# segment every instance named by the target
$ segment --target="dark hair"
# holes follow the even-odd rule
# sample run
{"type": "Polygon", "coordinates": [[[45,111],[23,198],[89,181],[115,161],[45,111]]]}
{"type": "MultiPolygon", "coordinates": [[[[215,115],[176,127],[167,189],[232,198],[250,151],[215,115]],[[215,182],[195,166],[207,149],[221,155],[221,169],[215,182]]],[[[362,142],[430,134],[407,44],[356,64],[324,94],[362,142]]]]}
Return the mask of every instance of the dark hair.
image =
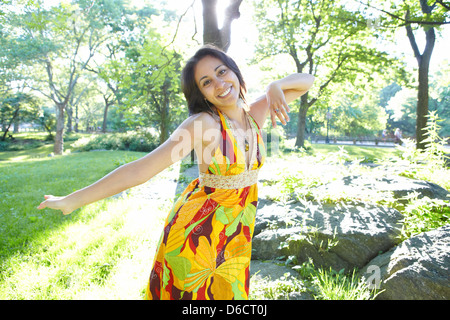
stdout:
{"type": "Polygon", "coordinates": [[[194,56],[189,59],[182,71],[181,82],[181,86],[188,105],[189,115],[191,115],[205,111],[211,113],[212,111],[209,104],[204,97],[196,83],[194,71],[197,64],[200,60],[207,56],[211,56],[220,60],[230,69],[236,74],[240,84],[240,96],[245,102],[244,94],[246,91],[246,86],[241,73],[237,65],[233,59],[217,47],[210,45],[206,45],[199,49],[194,56]]]}

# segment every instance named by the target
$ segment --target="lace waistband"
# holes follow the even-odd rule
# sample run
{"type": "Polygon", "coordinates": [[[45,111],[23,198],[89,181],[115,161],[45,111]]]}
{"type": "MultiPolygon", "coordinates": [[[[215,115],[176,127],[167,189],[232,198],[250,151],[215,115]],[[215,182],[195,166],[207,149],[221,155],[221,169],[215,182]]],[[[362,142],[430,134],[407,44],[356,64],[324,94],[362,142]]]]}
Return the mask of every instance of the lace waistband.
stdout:
{"type": "Polygon", "coordinates": [[[212,188],[227,189],[240,189],[257,183],[259,169],[254,170],[246,171],[240,174],[234,175],[230,175],[226,176],[210,174],[200,173],[199,176],[200,186],[207,186],[212,188]]]}

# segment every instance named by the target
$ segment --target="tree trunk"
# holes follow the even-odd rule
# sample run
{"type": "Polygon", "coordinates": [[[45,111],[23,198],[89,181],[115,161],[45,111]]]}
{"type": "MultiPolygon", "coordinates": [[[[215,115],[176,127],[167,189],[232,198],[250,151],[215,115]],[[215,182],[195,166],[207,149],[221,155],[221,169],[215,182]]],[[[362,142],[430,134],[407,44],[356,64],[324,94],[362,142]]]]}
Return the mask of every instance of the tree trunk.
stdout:
{"type": "Polygon", "coordinates": [[[202,0],[203,14],[203,44],[212,44],[217,46],[221,48],[222,46],[220,34],[220,31],[218,27],[218,23],[216,11],[217,0],[202,0]]]}
{"type": "Polygon", "coordinates": [[[202,0],[203,12],[203,40],[204,44],[212,44],[220,48],[226,52],[231,44],[230,40],[231,38],[231,24],[234,19],[238,19],[240,16],[239,7],[243,0],[230,0],[229,6],[225,10],[225,14],[223,27],[219,30],[216,10],[217,0],[202,0]]]}
{"type": "Polygon", "coordinates": [[[429,65],[430,59],[422,58],[419,64],[418,77],[418,97],[416,115],[417,115],[416,122],[416,135],[417,139],[416,148],[419,149],[425,149],[425,145],[424,141],[426,138],[426,134],[423,130],[426,128],[427,122],[428,109],[429,101],[429,78],[428,74],[429,72],[429,65]]]}
{"type": "Polygon", "coordinates": [[[68,107],[67,110],[67,132],[70,133],[73,131],[73,109],[72,107],[68,107]]]}
{"type": "Polygon", "coordinates": [[[306,115],[309,108],[309,105],[307,99],[308,99],[308,95],[306,92],[301,98],[301,102],[299,110],[298,119],[297,135],[296,140],[295,146],[299,148],[304,148],[305,135],[306,123],[306,115]]]}
{"type": "Polygon", "coordinates": [[[103,116],[102,131],[104,133],[106,133],[107,129],[107,118],[108,114],[109,104],[105,104],[104,112],[103,116]]]}
{"type": "Polygon", "coordinates": [[[57,117],[56,126],[56,131],[54,147],[54,154],[57,155],[62,155],[63,153],[63,145],[64,123],[64,109],[65,105],[61,103],[57,103],[59,104],[56,104],[56,119],[57,117]]]}
{"type": "Polygon", "coordinates": [[[74,129],[77,134],[79,132],[79,128],[78,126],[79,122],[78,113],[78,103],[75,107],[75,129],[74,129]]]}
{"type": "Polygon", "coordinates": [[[15,119],[14,124],[14,128],[13,133],[19,133],[19,129],[20,121],[18,116],[16,116],[15,119]]]}
{"type": "Polygon", "coordinates": [[[169,86],[169,81],[166,81],[163,86],[162,89],[162,98],[160,102],[160,144],[161,144],[167,140],[169,136],[169,124],[168,126],[169,118],[169,111],[170,105],[168,88],[169,86]]]}
{"type": "Polygon", "coordinates": [[[2,135],[1,141],[5,141],[6,140],[6,136],[12,124],[18,115],[19,113],[19,108],[17,108],[14,113],[12,118],[7,126],[5,127],[3,137],[2,135]]]}
{"type": "Polygon", "coordinates": [[[113,105],[114,99],[110,99],[111,96],[107,96],[103,95],[104,100],[105,104],[104,112],[103,116],[102,131],[104,133],[106,133],[107,129],[107,122],[109,106],[113,105]]]}
{"type": "MultiPolygon", "coordinates": [[[[417,45],[412,29],[411,25],[406,25],[407,35],[417,61],[419,69],[418,72],[418,97],[416,113],[417,116],[416,121],[416,149],[425,149],[425,143],[422,141],[426,138],[424,130],[427,124],[428,106],[429,102],[428,83],[429,66],[436,38],[434,28],[427,26],[425,27],[426,44],[423,53],[421,54],[417,45]]],[[[425,0],[420,0],[423,14],[431,14],[432,7],[428,6],[425,0]]],[[[410,12],[407,10],[405,17],[409,19],[410,12]]]]}

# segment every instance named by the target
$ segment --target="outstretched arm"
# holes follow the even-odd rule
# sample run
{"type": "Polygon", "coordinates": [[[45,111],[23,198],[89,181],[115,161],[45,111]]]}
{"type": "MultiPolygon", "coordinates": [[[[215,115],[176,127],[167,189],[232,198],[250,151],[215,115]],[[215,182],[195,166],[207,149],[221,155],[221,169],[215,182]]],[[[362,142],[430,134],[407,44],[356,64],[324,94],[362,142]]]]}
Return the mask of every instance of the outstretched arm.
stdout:
{"type": "Polygon", "coordinates": [[[45,195],[45,199],[38,207],[38,209],[49,208],[61,210],[63,214],[68,214],[80,207],[114,195],[132,187],[142,184],[177,161],[187,156],[194,146],[195,142],[193,132],[193,122],[190,117],[181,124],[168,140],[147,155],[137,160],[124,165],[118,168],[96,182],[87,187],[74,192],[64,197],[57,197],[49,195],[45,195]]]}
{"type": "Polygon", "coordinates": [[[290,110],[288,104],[306,93],[311,87],[314,81],[314,76],[303,73],[296,73],[275,81],[269,84],[266,90],[266,94],[258,98],[255,102],[250,105],[250,112],[261,128],[270,113],[272,124],[276,128],[276,118],[279,118],[282,124],[286,125],[286,121],[289,121],[288,113],[290,110]]]}

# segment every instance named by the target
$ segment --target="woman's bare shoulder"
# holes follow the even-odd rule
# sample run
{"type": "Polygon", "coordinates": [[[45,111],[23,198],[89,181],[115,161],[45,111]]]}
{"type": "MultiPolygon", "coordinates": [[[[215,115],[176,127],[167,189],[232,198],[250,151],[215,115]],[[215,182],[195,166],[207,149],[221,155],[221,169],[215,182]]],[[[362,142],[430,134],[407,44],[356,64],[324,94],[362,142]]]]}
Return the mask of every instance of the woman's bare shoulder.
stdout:
{"type": "Polygon", "coordinates": [[[202,130],[205,130],[213,128],[219,128],[220,119],[215,115],[205,112],[202,112],[192,115],[187,119],[192,126],[196,127],[200,127],[201,125],[202,130]]]}

